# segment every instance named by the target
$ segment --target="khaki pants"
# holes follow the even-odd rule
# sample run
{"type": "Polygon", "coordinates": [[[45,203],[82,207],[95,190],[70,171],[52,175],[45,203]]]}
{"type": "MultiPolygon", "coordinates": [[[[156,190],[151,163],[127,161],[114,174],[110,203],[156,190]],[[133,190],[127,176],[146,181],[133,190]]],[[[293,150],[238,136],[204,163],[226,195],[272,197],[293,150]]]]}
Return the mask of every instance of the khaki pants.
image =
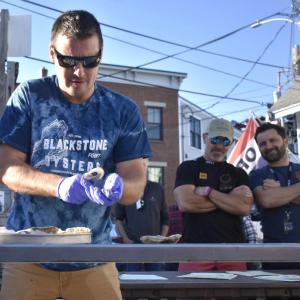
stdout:
{"type": "Polygon", "coordinates": [[[36,264],[25,264],[6,264],[3,269],[2,290],[1,288],[0,300],[54,300],[60,297],[65,300],[122,300],[117,270],[114,263],[108,263],[97,267],[78,271],[62,272],[58,272],[46,269],[36,264]]]}

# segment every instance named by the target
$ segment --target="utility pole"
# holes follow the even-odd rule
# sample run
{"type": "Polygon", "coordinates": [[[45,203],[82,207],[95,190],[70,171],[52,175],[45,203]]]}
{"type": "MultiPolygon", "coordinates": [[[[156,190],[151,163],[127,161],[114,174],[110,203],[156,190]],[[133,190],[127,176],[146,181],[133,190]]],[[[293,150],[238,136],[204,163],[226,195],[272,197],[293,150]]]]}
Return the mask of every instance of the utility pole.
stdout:
{"type": "Polygon", "coordinates": [[[9,61],[8,60],[6,70],[7,68],[6,83],[6,99],[10,99],[9,98],[14,90],[15,90],[16,84],[17,79],[19,70],[19,63],[17,62],[9,61]]]}
{"type": "Polygon", "coordinates": [[[8,43],[8,26],[9,14],[8,10],[1,10],[0,19],[0,114],[1,116],[2,112],[7,100],[6,97],[6,63],[7,59],[8,43]]]}
{"type": "Polygon", "coordinates": [[[300,1],[298,0],[292,0],[292,9],[293,13],[299,14],[300,12],[300,1]]]}

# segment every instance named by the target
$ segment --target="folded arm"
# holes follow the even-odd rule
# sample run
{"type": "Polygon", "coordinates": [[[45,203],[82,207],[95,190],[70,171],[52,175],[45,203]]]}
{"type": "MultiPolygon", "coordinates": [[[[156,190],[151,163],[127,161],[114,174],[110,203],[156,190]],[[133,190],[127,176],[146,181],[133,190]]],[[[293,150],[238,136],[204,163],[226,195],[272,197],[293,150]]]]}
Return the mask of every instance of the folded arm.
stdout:
{"type": "Polygon", "coordinates": [[[262,207],[267,208],[272,208],[281,206],[287,204],[291,202],[298,204],[300,204],[300,182],[289,186],[284,187],[280,186],[279,182],[272,179],[265,179],[262,186],[257,186],[254,190],[255,199],[262,207]]]}
{"type": "Polygon", "coordinates": [[[199,195],[199,188],[197,191],[197,188],[193,185],[187,185],[189,184],[185,185],[179,186],[174,189],[174,196],[180,210],[184,212],[197,213],[204,213],[212,211],[216,209],[216,205],[206,196],[199,195]]]}
{"type": "Polygon", "coordinates": [[[231,214],[244,216],[249,214],[252,206],[253,200],[253,196],[251,191],[249,187],[245,185],[242,185],[235,188],[229,193],[223,193],[214,189],[213,188],[209,194],[209,199],[219,208],[231,214]]]}

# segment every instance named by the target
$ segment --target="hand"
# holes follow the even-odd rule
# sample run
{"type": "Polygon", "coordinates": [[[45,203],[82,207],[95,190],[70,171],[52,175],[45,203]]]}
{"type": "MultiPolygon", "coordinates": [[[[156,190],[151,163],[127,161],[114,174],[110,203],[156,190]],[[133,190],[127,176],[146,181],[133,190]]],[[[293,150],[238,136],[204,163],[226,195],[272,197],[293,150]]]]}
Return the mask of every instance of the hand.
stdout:
{"type": "Polygon", "coordinates": [[[236,187],[229,193],[233,193],[238,194],[242,196],[252,198],[253,196],[251,189],[247,186],[246,185],[242,185],[237,187],[236,187]]]}
{"type": "Polygon", "coordinates": [[[117,202],[121,199],[123,192],[123,188],[124,184],[122,179],[117,173],[112,173],[102,180],[101,180],[103,184],[102,187],[96,186],[93,182],[86,180],[82,178],[81,183],[84,188],[86,194],[90,200],[98,204],[105,206],[110,206],[117,202]]]}
{"type": "Polygon", "coordinates": [[[209,197],[209,195],[212,190],[212,188],[208,186],[199,186],[195,189],[195,193],[200,196],[209,197]]]}
{"type": "Polygon", "coordinates": [[[270,189],[280,187],[280,182],[273,179],[265,179],[263,182],[263,189],[270,189]]]}
{"type": "Polygon", "coordinates": [[[297,196],[291,203],[297,204],[300,205],[300,196],[297,196]]]}
{"type": "Polygon", "coordinates": [[[57,187],[57,197],[64,201],[65,202],[79,205],[83,203],[88,200],[85,190],[81,183],[82,179],[81,175],[77,174],[70,177],[66,177],[62,179],[59,183],[57,187]]]}
{"type": "Polygon", "coordinates": [[[122,239],[124,244],[132,244],[135,242],[133,241],[127,237],[123,237],[122,239]]]}

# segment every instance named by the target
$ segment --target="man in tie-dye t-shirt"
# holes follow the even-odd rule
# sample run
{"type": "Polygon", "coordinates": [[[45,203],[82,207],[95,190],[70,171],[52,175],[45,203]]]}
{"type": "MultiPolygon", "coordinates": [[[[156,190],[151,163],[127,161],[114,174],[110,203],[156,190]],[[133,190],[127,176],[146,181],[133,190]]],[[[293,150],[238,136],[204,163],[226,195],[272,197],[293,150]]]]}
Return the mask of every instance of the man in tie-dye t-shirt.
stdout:
{"type": "MultiPolygon", "coordinates": [[[[146,181],[143,165],[143,158],[151,156],[151,152],[144,126],[138,107],[133,101],[102,86],[96,82],[103,46],[102,36],[99,24],[93,15],[85,11],[68,11],[60,16],[53,24],[50,47],[50,57],[55,66],[56,75],[26,82],[19,86],[9,100],[0,122],[0,181],[17,194],[6,227],[15,231],[32,227],[54,226],[64,229],[72,227],[87,227],[91,229],[93,243],[110,243],[109,235],[111,227],[109,216],[111,205],[117,202],[126,205],[134,203],[142,195],[146,181]],[[96,182],[85,179],[82,174],[96,167],[103,167],[106,176],[96,182]]],[[[47,263],[42,265],[30,264],[5,265],[0,299],[29,300],[42,299],[45,294],[50,299],[60,298],[71,299],[121,299],[118,275],[114,263],[98,264],[63,264],[47,263]]]]}

